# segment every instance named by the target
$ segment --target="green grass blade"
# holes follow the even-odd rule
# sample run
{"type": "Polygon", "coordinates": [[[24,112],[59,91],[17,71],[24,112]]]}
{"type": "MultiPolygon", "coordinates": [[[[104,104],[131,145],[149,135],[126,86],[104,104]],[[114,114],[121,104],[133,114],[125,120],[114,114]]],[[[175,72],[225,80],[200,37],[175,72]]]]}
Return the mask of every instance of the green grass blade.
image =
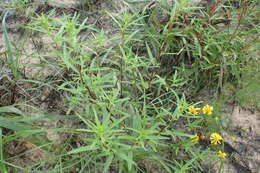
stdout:
{"type": "Polygon", "coordinates": [[[11,49],[11,44],[8,34],[6,23],[6,18],[8,13],[5,13],[4,17],[3,18],[2,23],[3,35],[5,43],[5,46],[7,50],[7,63],[9,67],[10,67],[13,74],[16,80],[19,79],[20,74],[19,73],[18,65],[19,61],[18,63],[18,58],[15,58],[13,54],[12,47],[11,49]]]}

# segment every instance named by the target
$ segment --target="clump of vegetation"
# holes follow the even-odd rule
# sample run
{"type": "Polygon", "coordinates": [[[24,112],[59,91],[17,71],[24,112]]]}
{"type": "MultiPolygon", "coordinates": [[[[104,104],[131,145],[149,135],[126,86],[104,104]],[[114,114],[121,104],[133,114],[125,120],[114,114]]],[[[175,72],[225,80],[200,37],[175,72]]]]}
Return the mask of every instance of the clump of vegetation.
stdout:
{"type": "MultiPolygon", "coordinates": [[[[123,2],[123,9],[104,10],[103,15],[110,16],[111,30],[105,31],[95,22],[90,24],[85,12],[83,17],[80,9],[67,10],[62,14],[55,8],[34,11],[30,8],[30,15],[20,15],[25,21],[21,27],[24,35],[34,41],[35,37],[43,37],[48,40],[48,44],[43,44],[30,55],[40,61],[26,66],[42,69],[31,79],[23,72],[24,66],[20,61],[23,51],[11,40],[7,24],[7,13],[3,12],[2,27],[5,45],[5,50],[0,58],[7,60],[2,66],[4,70],[0,71],[0,141],[0,171],[6,173],[11,171],[36,172],[46,171],[55,172],[150,172],[155,169],[161,172],[203,172],[202,162],[207,162],[209,157],[221,161],[219,172],[223,171],[224,160],[229,156],[224,150],[224,139],[221,135],[221,117],[214,108],[214,99],[209,104],[196,101],[198,91],[212,89],[217,97],[230,86],[236,94],[231,96],[233,100],[239,101],[244,99],[243,93],[251,84],[244,86],[244,78],[248,73],[247,69],[253,67],[257,69],[257,60],[255,53],[258,44],[259,26],[256,13],[259,7],[256,1],[243,1],[235,6],[233,1],[217,1],[205,7],[191,5],[190,0],[171,2],[161,1],[142,4],[144,8],[137,8],[138,2],[123,2]],[[18,158],[35,151],[46,154],[32,164],[21,166],[13,161],[18,158]],[[50,96],[56,93],[57,97],[51,97],[51,104],[62,104],[57,111],[43,110],[41,105],[46,88],[53,91],[50,96]],[[4,149],[12,142],[21,143],[30,148],[16,156],[4,149]],[[59,142],[46,137],[46,133],[54,133],[64,137],[59,142]],[[43,127],[41,123],[55,121],[58,125],[52,128],[43,127]],[[43,79],[45,67],[52,69],[50,73],[43,79]],[[30,116],[29,108],[32,112],[38,116],[30,116]],[[4,102],[8,98],[13,101],[4,102]],[[146,161],[153,166],[147,166],[146,161]],[[39,53],[44,50],[46,54],[39,53]],[[30,87],[22,89],[25,85],[30,87]]],[[[21,0],[17,0],[15,7],[13,2],[10,7],[19,9],[17,13],[33,6],[33,3],[21,0]]]]}

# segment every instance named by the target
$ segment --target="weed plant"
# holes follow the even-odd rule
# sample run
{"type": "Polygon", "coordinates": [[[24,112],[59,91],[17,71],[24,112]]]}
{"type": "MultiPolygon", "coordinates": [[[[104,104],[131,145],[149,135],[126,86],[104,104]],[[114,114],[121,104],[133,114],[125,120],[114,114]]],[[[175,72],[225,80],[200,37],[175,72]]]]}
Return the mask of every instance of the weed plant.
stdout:
{"type": "MultiPolygon", "coordinates": [[[[193,6],[190,1],[185,0],[172,3],[164,1],[150,2],[142,10],[135,8],[136,2],[124,2],[124,8],[118,10],[116,15],[110,11],[106,11],[106,15],[110,17],[116,27],[112,29],[117,34],[111,35],[93,24],[89,24],[87,18],[82,20],[80,13],[58,15],[57,10],[53,9],[47,13],[36,13],[28,17],[28,22],[24,24],[23,28],[34,37],[38,35],[47,37],[52,41],[47,45],[43,45],[53,54],[49,57],[42,57],[46,63],[59,68],[59,82],[51,87],[63,94],[67,101],[64,110],[66,115],[61,115],[56,119],[69,121],[73,128],[64,122],[63,128],[42,130],[36,123],[49,118],[36,118],[29,121],[16,105],[6,105],[0,108],[1,121],[0,126],[0,171],[6,173],[12,170],[26,172],[122,172],[151,172],[155,170],[162,172],[203,172],[202,164],[210,158],[222,161],[219,172],[223,171],[223,164],[227,156],[223,149],[225,140],[219,134],[221,127],[221,119],[212,106],[213,102],[209,105],[201,102],[192,102],[199,91],[210,88],[221,94],[227,84],[239,88],[237,100],[242,100],[243,80],[250,67],[258,68],[257,59],[254,54],[258,43],[259,25],[256,20],[256,12],[259,8],[256,1],[241,1],[238,7],[234,7],[231,1],[217,1],[207,8],[193,6]],[[11,141],[23,141],[20,137],[26,137],[33,141],[37,141],[37,148],[50,153],[50,157],[45,158],[33,164],[23,167],[11,162],[12,158],[5,150],[5,145],[11,141]],[[38,141],[39,136],[43,137],[46,131],[62,132],[67,134],[68,140],[64,139],[58,147],[54,143],[42,138],[38,141]]],[[[4,33],[5,51],[7,60],[6,67],[11,69],[13,80],[19,80],[23,78],[22,69],[19,59],[13,52],[13,47],[9,39],[4,16],[2,27],[4,33]]],[[[31,83],[38,85],[44,81],[36,77],[31,83]]],[[[1,98],[7,92],[0,88],[1,98]]],[[[22,9],[21,4],[16,7],[22,9]]]]}

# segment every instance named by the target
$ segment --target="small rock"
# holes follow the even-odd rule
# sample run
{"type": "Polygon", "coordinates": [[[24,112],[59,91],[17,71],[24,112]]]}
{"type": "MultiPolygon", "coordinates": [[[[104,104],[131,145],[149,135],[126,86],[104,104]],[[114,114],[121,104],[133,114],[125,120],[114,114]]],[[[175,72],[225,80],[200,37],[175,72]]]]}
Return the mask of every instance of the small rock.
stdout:
{"type": "Polygon", "coordinates": [[[67,8],[74,8],[78,6],[80,1],[74,0],[50,0],[46,3],[48,3],[48,5],[56,7],[67,8]]]}

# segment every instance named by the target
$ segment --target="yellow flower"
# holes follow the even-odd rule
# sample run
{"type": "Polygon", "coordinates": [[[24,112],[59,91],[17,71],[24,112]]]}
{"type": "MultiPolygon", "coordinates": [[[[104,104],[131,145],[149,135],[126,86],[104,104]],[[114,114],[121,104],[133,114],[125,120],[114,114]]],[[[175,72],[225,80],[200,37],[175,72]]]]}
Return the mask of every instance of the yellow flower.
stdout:
{"type": "Polygon", "coordinates": [[[203,140],[206,138],[203,134],[201,137],[200,135],[200,139],[203,140]]]}
{"type": "Polygon", "coordinates": [[[193,137],[191,141],[195,143],[197,143],[199,141],[199,137],[196,135],[197,136],[193,137]]]}
{"type": "Polygon", "coordinates": [[[212,144],[217,145],[217,144],[221,144],[221,141],[224,139],[217,133],[212,133],[210,136],[210,140],[212,144]]]}
{"type": "Polygon", "coordinates": [[[203,107],[202,110],[204,114],[206,114],[211,115],[213,112],[213,107],[208,105],[207,105],[203,107]]]}
{"type": "Polygon", "coordinates": [[[224,152],[220,151],[219,150],[218,155],[219,157],[223,159],[228,155],[224,152]]]}
{"type": "Polygon", "coordinates": [[[199,114],[198,110],[199,112],[200,108],[190,107],[188,111],[189,113],[194,115],[198,115],[199,114]]]}

